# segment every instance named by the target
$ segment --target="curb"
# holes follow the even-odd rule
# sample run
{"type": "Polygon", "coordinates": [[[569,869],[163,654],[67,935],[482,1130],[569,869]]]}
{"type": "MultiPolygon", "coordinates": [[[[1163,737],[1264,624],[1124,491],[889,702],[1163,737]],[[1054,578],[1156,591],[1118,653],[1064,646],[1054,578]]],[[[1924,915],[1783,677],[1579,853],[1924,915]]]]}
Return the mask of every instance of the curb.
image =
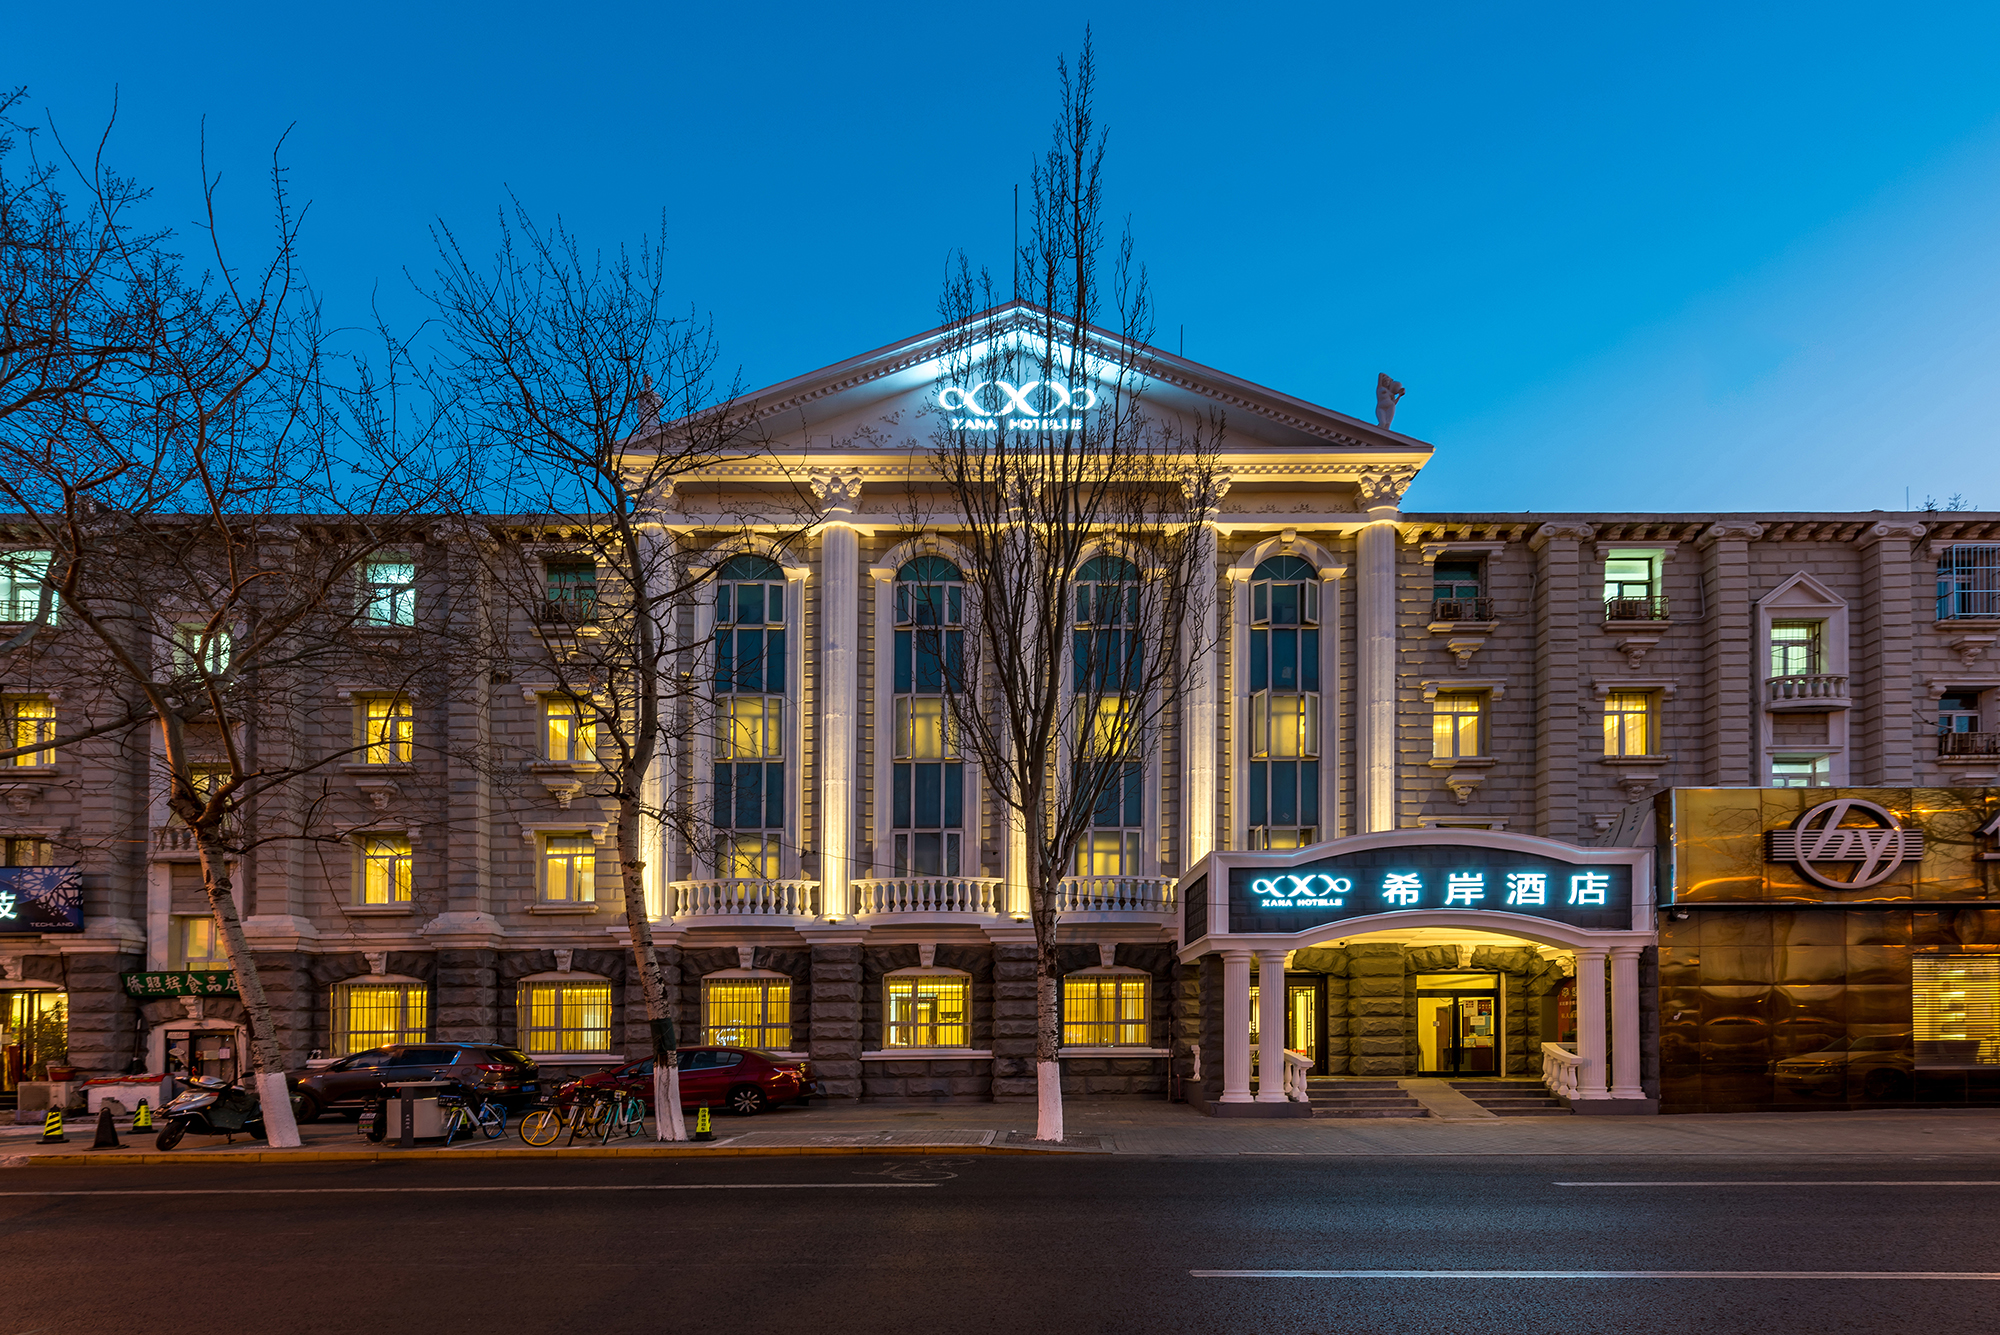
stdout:
{"type": "Polygon", "coordinates": [[[374,1151],[268,1151],[182,1155],[167,1153],[137,1153],[61,1154],[0,1156],[0,1168],[157,1165],[174,1164],[278,1164],[436,1161],[516,1161],[520,1160],[665,1158],[684,1159],[731,1157],[903,1156],[947,1153],[953,1156],[1022,1156],[1076,1154],[1111,1154],[1109,1150],[957,1145],[877,1146],[781,1146],[694,1148],[575,1147],[560,1149],[426,1149],[374,1151]]]}

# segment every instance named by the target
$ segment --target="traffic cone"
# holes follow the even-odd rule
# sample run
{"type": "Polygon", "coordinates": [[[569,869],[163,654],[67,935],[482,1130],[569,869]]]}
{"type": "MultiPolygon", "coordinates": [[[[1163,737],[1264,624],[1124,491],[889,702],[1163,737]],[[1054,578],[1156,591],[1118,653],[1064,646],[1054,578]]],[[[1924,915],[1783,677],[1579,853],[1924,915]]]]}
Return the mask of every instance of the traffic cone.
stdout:
{"type": "Polygon", "coordinates": [[[138,1104],[133,1125],[133,1131],[143,1131],[153,1129],[154,1124],[151,1110],[146,1099],[142,1098],[138,1104]]]}
{"type": "Polygon", "coordinates": [[[125,1148],[118,1139],[110,1106],[102,1106],[93,1144],[91,1149],[116,1148],[125,1148]]]}
{"type": "Polygon", "coordinates": [[[692,1140],[702,1142],[712,1141],[714,1137],[711,1124],[710,1109],[704,1104],[699,1110],[696,1128],[691,1138],[692,1140]]]}
{"type": "Polygon", "coordinates": [[[64,1133],[63,1117],[60,1109],[50,1108],[46,1116],[44,1132],[38,1143],[46,1144],[55,1143],[67,1143],[68,1138],[64,1133]]]}

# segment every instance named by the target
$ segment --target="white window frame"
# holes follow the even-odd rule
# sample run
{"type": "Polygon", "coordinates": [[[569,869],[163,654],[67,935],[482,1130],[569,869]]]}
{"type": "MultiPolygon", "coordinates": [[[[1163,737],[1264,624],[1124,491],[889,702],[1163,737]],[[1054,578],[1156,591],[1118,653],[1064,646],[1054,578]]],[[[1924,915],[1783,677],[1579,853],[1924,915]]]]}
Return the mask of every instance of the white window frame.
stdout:
{"type": "Polygon", "coordinates": [[[597,903],[596,884],[597,839],[589,829],[571,830],[542,830],[536,834],[536,879],[539,903],[579,907],[597,903]],[[589,857],[590,865],[579,881],[576,866],[571,865],[565,877],[572,883],[560,898],[553,893],[552,867],[559,857],[572,861],[579,856],[589,857]],[[573,840],[583,844],[582,848],[570,848],[559,852],[551,846],[553,840],[573,840]]]}
{"type": "Polygon", "coordinates": [[[355,697],[354,707],[359,750],[355,763],[382,766],[408,765],[413,762],[415,726],[414,705],[409,695],[401,692],[380,692],[355,697]],[[378,744],[374,739],[374,708],[379,705],[386,706],[385,719],[389,725],[385,732],[392,735],[378,745],[390,750],[389,758],[377,759],[374,754],[378,744]],[[392,734],[397,731],[408,733],[404,739],[396,740],[392,734]]]}
{"type": "Polygon", "coordinates": [[[56,700],[46,693],[24,692],[7,694],[0,698],[0,707],[4,707],[10,747],[45,742],[50,743],[44,749],[12,756],[0,764],[3,768],[34,768],[56,764],[56,750],[53,743],[57,733],[59,710],[56,700]],[[25,704],[46,708],[46,715],[24,720],[20,717],[20,710],[25,704]],[[30,741],[22,741],[23,722],[41,725],[32,730],[38,735],[30,741]]]}
{"type": "Polygon", "coordinates": [[[414,899],[414,871],[415,839],[406,831],[399,829],[358,830],[354,835],[354,874],[352,906],[366,908],[381,908],[411,905],[414,899]],[[378,841],[401,841],[402,852],[389,855],[391,881],[390,898],[372,902],[368,897],[368,879],[371,862],[375,860],[371,855],[371,842],[378,841]],[[395,863],[401,863],[403,876],[400,895],[394,894],[395,863]]]}
{"type": "Polygon", "coordinates": [[[414,557],[378,553],[362,561],[356,571],[359,602],[358,614],[361,624],[378,629],[409,629],[415,626],[415,603],[418,566],[414,557]],[[376,572],[385,569],[408,571],[407,581],[388,582],[377,577],[376,572]],[[380,615],[385,600],[387,604],[387,616],[380,615]]]}

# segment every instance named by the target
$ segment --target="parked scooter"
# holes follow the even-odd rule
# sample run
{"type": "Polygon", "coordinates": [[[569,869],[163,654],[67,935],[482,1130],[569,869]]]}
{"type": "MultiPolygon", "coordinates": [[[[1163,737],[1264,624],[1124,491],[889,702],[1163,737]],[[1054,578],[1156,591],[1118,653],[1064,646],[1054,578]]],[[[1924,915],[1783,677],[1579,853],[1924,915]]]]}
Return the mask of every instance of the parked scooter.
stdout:
{"type": "Polygon", "coordinates": [[[254,1094],[240,1085],[212,1077],[182,1077],[180,1081],[188,1087],[161,1110],[155,1148],[161,1151],[171,1150],[189,1132],[202,1135],[224,1135],[232,1141],[235,1134],[247,1134],[261,1139],[265,1134],[261,1105],[254,1094]]]}

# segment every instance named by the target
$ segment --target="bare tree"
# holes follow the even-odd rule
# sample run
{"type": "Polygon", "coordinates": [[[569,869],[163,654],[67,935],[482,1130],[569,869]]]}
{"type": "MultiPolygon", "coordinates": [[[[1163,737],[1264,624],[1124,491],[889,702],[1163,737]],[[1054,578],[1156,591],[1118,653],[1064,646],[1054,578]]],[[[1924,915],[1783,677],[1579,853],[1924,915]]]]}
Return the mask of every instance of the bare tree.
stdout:
{"type": "Polygon", "coordinates": [[[1098,829],[1126,824],[1115,810],[1138,800],[1148,754],[1160,731],[1216,578],[1205,526],[1218,500],[1219,417],[1186,420],[1147,401],[1152,306],[1128,230],[1102,273],[1104,134],[1092,125],[1093,61],[1087,38],[1074,74],[1060,62],[1061,108],[1052,146],[1033,172],[1028,236],[1015,260],[1023,302],[1003,307],[989,273],[973,274],[962,258],[940,301],[948,348],[938,382],[942,410],[929,453],[943,496],[932,521],[955,535],[968,555],[962,635],[948,606],[919,617],[919,647],[943,666],[955,743],[978,767],[1025,843],[1027,892],[1036,943],[1037,1139],[1062,1140],[1058,929],[1068,878],[1083,903],[1139,872],[1136,840],[1098,829]]]}
{"type": "MultiPolygon", "coordinates": [[[[496,587],[543,642],[540,665],[575,709],[580,746],[577,789],[612,807],[626,926],[651,1029],[657,1134],[665,1141],[687,1138],[680,1103],[675,1009],[653,941],[643,888],[642,832],[652,821],[691,836],[699,820],[684,799],[662,740],[671,725],[684,732],[702,697],[701,674],[689,669],[705,656],[684,613],[706,575],[665,532],[664,512],[682,481],[741,448],[745,421],[734,408],[735,390],[715,392],[716,349],[708,323],[666,310],[663,237],[608,258],[587,253],[563,226],[539,227],[516,202],[490,269],[473,262],[449,232],[439,233],[440,265],[431,297],[441,315],[460,406],[489,459],[480,479],[488,505],[508,516],[482,545],[494,567],[496,587]]],[[[667,868],[655,871],[664,895],[667,868]]]]}
{"type": "MultiPolygon", "coordinates": [[[[377,659],[383,606],[356,578],[370,557],[412,539],[412,524],[440,495],[423,444],[351,429],[330,386],[323,339],[296,266],[299,224],[274,155],[271,178],[277,242],[262,264],[239,270],[225,258],[215,225],[216,181],[203,170],[214,270],[193,276],[161,248],[76,240],[63,261],[74,292],[10,305],[9,345],[39,351],[40,367],[16,377],[0,427],[0,498],[12,511],[13,579],[36,590],[37,617],[10,644],[9,675],[66,683],[64,717],[36,745],[54,751],[107,735],[138,743],[154,729],[166,805],[198,849],[209,905],[249,1023],[252,1068],[273,1146],[298,1145],[279,1036],[236,903],[236,874],[255,848],[278,841],[338,837],[322,772],[345,755],[316,754],[295,732],[310,684],[377,659]],[[100,330],[77,347],[73,330],[93,321],[100,330]]],[[[61,215],[54,176],[40,177],[40,200],[16,212],[27,232],[0,237],[0,282],[9,293],[49,281],[51,218],[61,215]]],[[[137,192],[86,172],[95,199],[129,203],[137,192]]]]}

